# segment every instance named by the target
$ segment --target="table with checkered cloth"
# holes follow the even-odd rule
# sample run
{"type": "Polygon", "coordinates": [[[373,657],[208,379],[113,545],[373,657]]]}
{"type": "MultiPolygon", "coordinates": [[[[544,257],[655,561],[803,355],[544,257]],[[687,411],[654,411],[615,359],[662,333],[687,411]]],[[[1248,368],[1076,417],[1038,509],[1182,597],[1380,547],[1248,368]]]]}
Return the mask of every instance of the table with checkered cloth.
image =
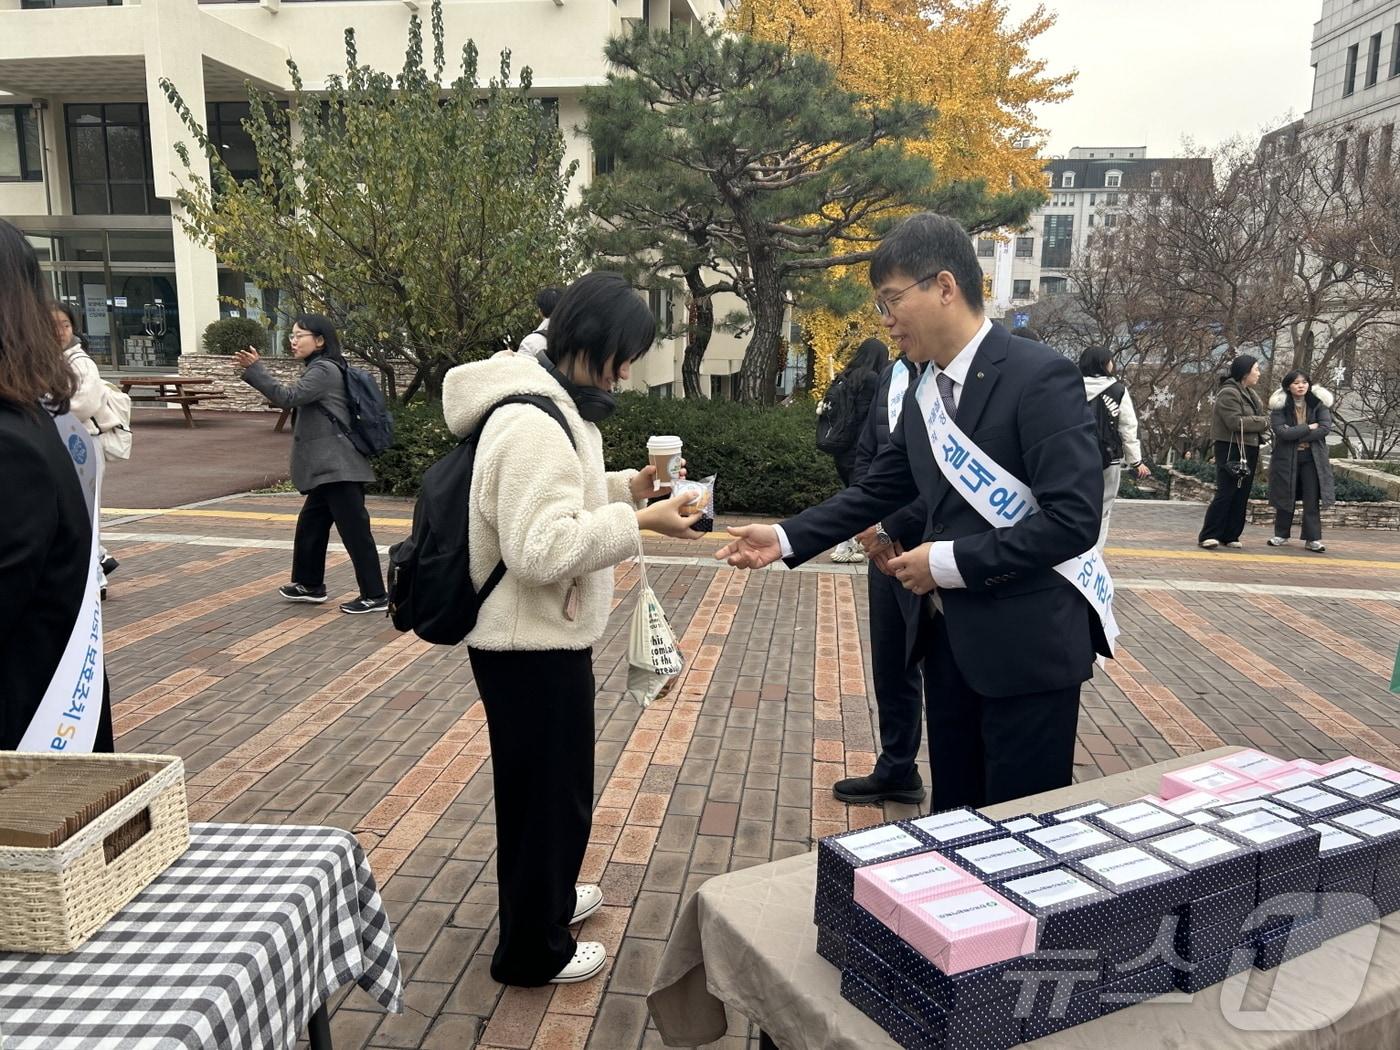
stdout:
{"type": "Polygon", "coordinates": [[[387,1011],[402,1012],[401,974],[395,942],[365,855],[353,835],[336,828],[195,823],[188,851],[77,951],[66,955],[0,953],[0,1046],[5,1050],[106,1050],[183,1050],[196,1047],[223,1050],[269,1050],[294,1047],[313,1013],[340,987],[354,980],[387,1011]]]}

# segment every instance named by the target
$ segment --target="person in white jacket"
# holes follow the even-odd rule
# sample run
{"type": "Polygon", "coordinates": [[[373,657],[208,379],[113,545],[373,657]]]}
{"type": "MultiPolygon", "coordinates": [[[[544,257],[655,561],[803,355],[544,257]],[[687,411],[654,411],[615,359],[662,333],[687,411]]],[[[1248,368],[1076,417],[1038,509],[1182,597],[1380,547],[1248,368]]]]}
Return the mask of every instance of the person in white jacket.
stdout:
{"type": "Polygon", "coordinates": [[[1116,363],[1110,350],[1101,346],[1091,346],[1080,355],[1079,366],[1084,379],[1086,397],[1092,406],[1096,400],[1102,401],[1103,408],[1116,422],[1117,442],[1111,442],[1105,449],[1103,509],[1097,547],[1102,551],[1107,541],[1112,506],[1119,489],[1122,470],[1125,463],[1136,472],[1138,479],[1145,479],[1151,471],[1143,461],[1138,433],[1138,422],[1131,396],[1126,385],[1117,376],[1116,363]]]}
{"type": "Polygon", "coordinates": [[[576,885],[590,833],[593,798],[594,680],[591,649],[602,639],[611,610],[615,565],[638,554],[642,528],[677,538],[696,538],[690,527],[699,517],[680,495],[649,505],[656,470],[606,472],[598,423],[617,407],[610,390],[652,346],[656,324],[646,304],[619,274],[591,273],[567,287],[550,319],[546,368],[527,356],[509,353],[449,370],[443,386],[444,421],[455,436],[480,432],[471,483],[468,545],[471,577],[479,589],[501,561],[506,573],[484,603],[467,641],[470,663],[485,708],[490,736],[496,820],[500,934],[490,972],[500,983],[527,986],[584,981],[603,971],[605,949],[599,942],[576,942],[568,929],[602,906],[599,887],[576,885]],[[504,398],[522,394],[545,396],[562,412],[570,432],[538,406],[517,403],[491,411],[504,398]]]}
{"type": "Polygon", "coordinates": [[[539,326],[524,337],[515,352],[534,357],[540,364],[548,366],[549,362],[547,355],[547,337],[551,314],[559,301],[561,294],[559,288],[547,287],[539,290],[534,301],[542,317],[539,326]]]}
{"type": "MultiPolygon", "coordinates": [[[[102,408],[106,382],[101,377],[97,364],[86,352],[77,333],[78,324],[76,311],[66,303],[56,301],[51,304],[51,315],[66,362],[78,381],[77,390],[70,402],[70,410],[77,419],[84,421],[89,433],[95,436],[100,433],[94,418],[102,408]]],[[[105,600],[107,593],[107,577],[118,568],[119,563],[107,550],[104,545],[99,544],[99,561],[104,573],[101,597],[105,600]]]]}

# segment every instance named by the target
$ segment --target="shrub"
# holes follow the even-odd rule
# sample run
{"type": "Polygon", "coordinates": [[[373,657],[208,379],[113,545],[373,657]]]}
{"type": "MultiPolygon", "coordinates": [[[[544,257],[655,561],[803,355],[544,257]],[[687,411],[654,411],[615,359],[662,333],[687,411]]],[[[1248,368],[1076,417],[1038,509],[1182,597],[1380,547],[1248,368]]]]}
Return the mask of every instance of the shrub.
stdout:
{"type": "MultiPolygon", "coordinates": [[[[1377,487],[1334,471],[1335,496],[1338,502],[1382,502],[1387,500],[1387,494],[1377,487]]],[[[1181,473],[1190,475],[1212,485],[1215,481],[1216,464],[1213,460],[1207,461],[1195,459],[1176,461],[1172,467],[1181,473]]],[[[1250,498],[1264,500],[1268,499],[1268,471],[1261,471],[1257,474],[1250,498]]]]}
{"type": "MultiPolygon", "coordinates": [[[[662,400],[631,393],[620,395],[618,411],[602,425],[605,461],[611,470],[645,465],[647,438],[655,434],[676,434],[682,437],[688,473],[695,478],[718,474],[716,501],[719,512],[787,516],[816,504],[841,487],[831,457],[815,450],[815,408],[806,401],[789,407],[763,408],[707,400],[662,400]]],[[[424,470],[457,442],[444,424],[440,404],[417,403],[394,407],[396,443],[373,461],[379,479],[375,491],[398,496],[415,496],[424,470]]]]}
{"type": "Polygon", "coordinates": [[[203,349],[211,355],[229,356],[252,345],[260,352],[266,352],[269,344],[270,331],[260,322],[248,318],[236,317],[227,317],[212,323],[205,329],[203,336],[203,349]]]}

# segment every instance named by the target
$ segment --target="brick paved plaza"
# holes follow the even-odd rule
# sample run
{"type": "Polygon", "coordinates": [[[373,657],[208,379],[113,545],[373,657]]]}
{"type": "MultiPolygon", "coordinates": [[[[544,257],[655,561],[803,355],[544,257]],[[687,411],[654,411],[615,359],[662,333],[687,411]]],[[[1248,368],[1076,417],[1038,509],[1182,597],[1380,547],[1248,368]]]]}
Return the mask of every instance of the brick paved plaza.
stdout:
{"type": "MultiPolygon", "coordinates": [[[[103,534],[123,565],[112,581],[107,641],[119,750],[179,753],[186,762],[192,820],[334,824],[354,831],[365,846],[394,923],[406,977],[407,1013],[386,1017],[357,989],[340,999],[331,1022],[337,1050],[371,1047],[634,1048],[662,1045],[649,1026],[644,998],[681,900],[712,875],[808,851],[819,836],[911,813],[911,807],[846,807],[832,800],[829,786],[843,775],[867,773],[873,761],[872,693],[864,628],[865,570],[822,562],[802,571],[733,572],[707,560],[718,543],[649,542],[650,575],[689,656],[686,674],[671,695],[644,712],[624,699],[626,625],[638,580],[634,566],[619,568],[615,615],[596,658],[599,677],[595,827],[582,878],[602,882],[608,904],[581,932],[609,946],[605,977],[572,987],[504,990],[488,974],[495,910],[492,795],[485,723],[464,651],[435,647],[398,633],[381,617],[343,617],[334,604],[354,595],[345,555],[333,553],[326,606],[287,606],[274,593],[287,577],[296,496],[256,496],[141,517],[114,506],[103,534]]],[[[1243,552],[1204,553],[1193,546],[1200,506],[1119,504],[1108,555],[1117,577],[1121,650],[1085,691],[1075,770],[1080,781],[1222,744],[1254,745],[1287,756],[1324,758],[1352,752],[1400,765],[1400,716],[1386,688],[1400,630],[1400,537],[1378,532],[1329,533],[1327,555],[1265,547],[1266,531],[1252,527],[1243,552]]],[[[410,503],[373,500],[377,540],[385,546],[407,534],[410,503]]],[[[735,1017],[721,1046],[735,1050],[757,1041],[746,1020],[735,1017]]]]}

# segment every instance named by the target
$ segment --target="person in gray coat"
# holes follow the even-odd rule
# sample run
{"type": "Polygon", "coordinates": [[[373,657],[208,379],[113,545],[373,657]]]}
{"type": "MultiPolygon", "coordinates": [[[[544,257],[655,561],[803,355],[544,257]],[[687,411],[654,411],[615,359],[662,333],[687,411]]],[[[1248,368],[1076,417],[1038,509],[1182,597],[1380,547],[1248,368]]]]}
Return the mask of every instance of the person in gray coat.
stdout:
{"type": "Polygon", "coordinates": [[[297,317],[288,339],[294,357],[305,362],[305,372],[293,386],[279,383],[260,362],[260,355],[251,347],[234,355],[236,364],[243,369],[242,378],[277,407],[293,409],[292,483],[306,496],[295,530],[291,584],[280,587],[279,594],[288,601],[320,604],[328,600],[323,574],[331,524],[335,525],[350,556],[360,591],[358,599],[339,605],[342,612],[356,614],[386,611],[387,598],[379,557],[364,500],[364,485],[376,478],[370,464],[345,435],[351,420],[346,393],[343,355],[334,325],[323,315],[307,314],[297,317]]]}
{"type": "Polygon", "coordinates": [[[1331,407],[1334,402],[1333,395],[1323,387],[1313,385],[1307,373],[1293,369],[1284,378],[1280,388],[1270,399],[1270,419],[1274,442],[1270,463],[1269,500],[1275,511],[1275,535],[1268,541],[1271,546],[1282,546],[1288,543],[1297,500],[1303,503],[1301,536],[1308,550],[1318,552],[1327,550],[1321,539],[1321,507],[1335,503],[1335,485],[1326,440],[1332,429],[1331,407]]]}
{"type": "Polygon", "coordinates": [[[1203,548],[1216,549],[1222,545],[1237,549],[1242,546],[1241,537],[1246,524],[1248,501],[1258,462],[1262,434],[1268,432],[1269,422],[1262,403],[1253,389],[1260,379],[1259,361],[1251,355],[1240,354],[1231,361],[1228,375],[1222,379],[1212,413],[1212,433],[1216,465],[1216,492],[1207,510],[1197,543],[1203,548]]]}

